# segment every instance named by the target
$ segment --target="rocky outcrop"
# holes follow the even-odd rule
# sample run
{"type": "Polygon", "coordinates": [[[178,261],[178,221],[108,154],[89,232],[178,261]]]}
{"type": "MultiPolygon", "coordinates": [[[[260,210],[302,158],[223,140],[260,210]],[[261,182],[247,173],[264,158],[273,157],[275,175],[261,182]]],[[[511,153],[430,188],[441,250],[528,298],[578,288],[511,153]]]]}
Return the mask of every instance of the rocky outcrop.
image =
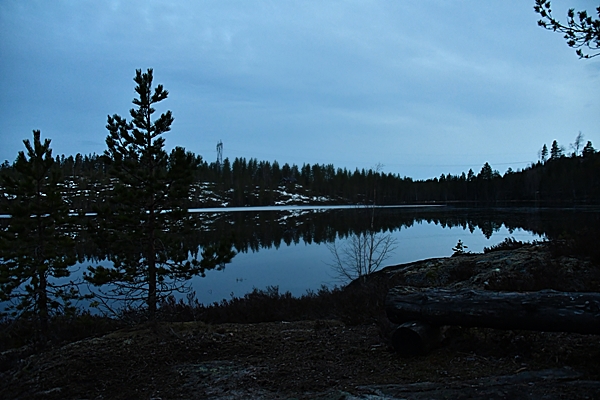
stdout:
{"type": "Polygon", "coordinates": [[[492,251],[484,254],[466,254],[445,258],[436,258],[388,267],[378,272],[378,276],[373,278],[388,281],[388,286],[441,287],[452,289],[474,289],[498,291],[535,291],[547,289],[578,292],[600,290],[600,268],[588,260],[566,256],[553,256],[549,243],[529,244],[517,249],[492,251]]]}

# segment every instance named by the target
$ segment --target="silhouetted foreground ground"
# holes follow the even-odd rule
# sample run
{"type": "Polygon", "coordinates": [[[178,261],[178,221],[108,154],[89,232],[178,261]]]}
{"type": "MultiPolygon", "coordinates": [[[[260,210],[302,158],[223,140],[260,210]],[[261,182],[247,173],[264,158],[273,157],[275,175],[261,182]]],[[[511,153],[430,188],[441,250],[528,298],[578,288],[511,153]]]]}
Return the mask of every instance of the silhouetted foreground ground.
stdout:
{"type": "MultiPolygon", "coordinates": [[[[315,318],[301,321],[299,310],[314,316],[285,296],[274,294],[247,298],[212,309],[186,310],[204,320],[241,319],[240,310],[256,310],[250,303],[271,304],[270,318],[288,313],[292,321],[250,323],[160,322],[155,325],[139,324],[104,335],[53,347],[38,354],[28,355],[24,348],[5,351],[1,356],[0,399],[204,399],[297,398],[338,399],[446,399],[469,398],[509,399],[595,399],[600,391],[600,337],[591,335],[453,328],[447,330],[445,343],[427,356],[407,359],[399,357],[389,350],[386,337],[390,328],[377,310],[386,287],[402,283],[417,286],[492,286],[496,290],[537,290],[541,288],[588,291],[598,287],[599,269],[586,261],[551,254],[545,246],[527,246],[516,250],[432,260],[388,268],[365,284],[353,284],[340,293],[320,293],[338,308],[327,310],[321,305],[321,315],[331,314],[335,319],[315,318]],[[338,303],[345,299],[349,302],[348,312],[365,313],[359,320],[353,320],[338,303]],[[355,304],[361,297],[372,310],[361,309],[355,304]]],[[[185,319],[182,304],[177,318],[185,319]]],[[[171,303],[172,312],[178,308],[171,303]]]]}

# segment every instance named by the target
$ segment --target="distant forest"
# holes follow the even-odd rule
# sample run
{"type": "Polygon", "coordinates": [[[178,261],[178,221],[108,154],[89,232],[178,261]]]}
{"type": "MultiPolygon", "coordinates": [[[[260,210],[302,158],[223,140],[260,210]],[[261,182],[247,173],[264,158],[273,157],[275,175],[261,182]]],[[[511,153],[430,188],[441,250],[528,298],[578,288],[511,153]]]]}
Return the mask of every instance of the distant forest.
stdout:
{"type": "MultiPolygon", "coordinates": [[[[439,178],[420,180],[370,169],[354,170],[335,168],[333,164],[291,165],[254,159],[236,158],[232,162],[227,157],[221,162],[201,161],[200,167],[196,172],[188,207],[243,206],[258,206],[284,204],[418,204],[437,203],[491,206],[517,204],[545,205],[600,204],[600,153],[594,149],[591,142],[581,148],[575,147],[569,155],[554,141],[549,152],[545,144],[539,154],[539,161],[521,170],[514,171],[510,168],[502,175],[486,162],[478,173],[470,170],[459,175],[441,174],[439,178]]],[[[103,155],[77,155],[75,156],[55,156],[55,167],[64,179],[64,193],[73,209],[91,211],[113,187],[103,155]]],[[[0,167],[2,173],[11,174],[14,164],[5,161],[0,167]]]]}

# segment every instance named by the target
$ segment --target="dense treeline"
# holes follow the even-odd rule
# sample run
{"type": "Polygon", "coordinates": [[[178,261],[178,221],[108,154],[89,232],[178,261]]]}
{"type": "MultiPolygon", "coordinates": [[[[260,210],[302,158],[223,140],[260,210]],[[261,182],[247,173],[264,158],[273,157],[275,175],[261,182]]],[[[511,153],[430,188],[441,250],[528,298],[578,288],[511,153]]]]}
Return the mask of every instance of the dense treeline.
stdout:
{"type": "MultiPolygon", "coordinates": [[[[416,180],[396,174],[364,169],[351,171],[347,169],[335,168],[333,164],[291,165],[254,159],[236,158],[231,162],[227,157],[222,163],[201,161],[194,175],[188,207],[221,206],[249,206],[308,203],[365,204],[407,204],[437,202],[448,203],[463,202],[474,205],[504,205],[514,203],[541,205],[564,204],[599,204],[600,198],[600,153],[596,152],[590,143],[580,151],[575,151],[567,157],[554,141],[551,155],[548,159],[545,144],[539,161],[522,170],[514,171],[510,168],[503,176],[486,163],[477,174],[471,170],[460,175],[441,174],[439,178],[416,180]]],[[[74,156],[57,156],[55,164],[65,179],[65,193],[73,209],[92,211],[113,186],[103,156],[78,154],[74,156]]],[[[3,172],[10,173],[14,166],[6,162],[2,166],[3,172]]]]}

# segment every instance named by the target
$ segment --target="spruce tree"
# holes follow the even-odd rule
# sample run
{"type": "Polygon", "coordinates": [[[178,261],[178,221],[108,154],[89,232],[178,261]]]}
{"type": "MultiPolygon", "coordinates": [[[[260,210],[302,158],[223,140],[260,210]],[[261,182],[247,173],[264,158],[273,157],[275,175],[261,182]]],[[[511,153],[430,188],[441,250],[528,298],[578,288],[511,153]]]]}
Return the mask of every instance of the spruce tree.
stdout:
{"type": "Polygon", "coordinates": [[[61,195],[61,177],[52,155],[49,138],[41,142],[39,129],[33,132],[33,144],[28,140],[23,140],[28,153],[19,152],[11,174],[3,173],[2,180],[5,209],[11,216],[8,227],[0,232],[0,301],[8,301],[7,311],[14,317],[30,317],[36,322],[43,339],[47,337],[49,317],[54,314],[72,310],[71,302],[77,295],[77,289],[72,283],[59,278],[67,278],[70,274],[70,267],[75,264],[74,243],[68,228],[69,210],[68,205],[61,195]]]}
{"type": "Polygon", "coordinates": [[[479,179],[487,180],[487,181],[491,180],[494,176],[494,172],[488,162],[486,162],[482,168],[478,176],[479,179]]]}
{"type": "Polygon", "coordinates": [[[554,140],[551,146],[550,155],[550,160],[555,160],[563,156],[563,152],[561,147],[558,144],[556,140],[554,140]]]}
{"type": "Polygon", "coordinates": [[[548,149],[546,145],[547,144],[544,144],[541,150],[540,157],[542,163],[544,163],[547,161],[548,155],[548,149]]]}
{"type": "Polygon", "coordinates": [[[137,97],[133,99],[134,108],[130,110],[131,123],[118,115],[108,116],[105,161],[110,167],[114,185],[109,202],[99,211],[97,233],[99,246],[103,246],[112,266],[89,267],[84,279],[97,286],[109,284],[108,288],[101,289],[98,295],[125,300],[127,305],[146,303],[150,319],[154,318],[159,300],[175,291],[184,289],[186,281],[194,275],[227,261],[227,257],[214,257],[215,263],[201,262],[192,256],[197,255],[198,248],[188,247],[182,238],[186,229],[191,229],[191,219],[186,209],[192,181],[202,160],[178,146],[167,155],[163,134],[170,131],[173,118],[171,111],[164,112],[156,120],[152,120],[155,105],[168,97],[168,92],[160,85],[152,87],[153,71],[149,68],[145,74],[137,69],[135,78],[137,97]]]}
{"type": "Polygon", "coordinates": [[[588,141],[582,151],[582,156],[584,157],[588,157],[594,154],[595,152],[595,150],[593,146],[591,141],[588,141]]]}

